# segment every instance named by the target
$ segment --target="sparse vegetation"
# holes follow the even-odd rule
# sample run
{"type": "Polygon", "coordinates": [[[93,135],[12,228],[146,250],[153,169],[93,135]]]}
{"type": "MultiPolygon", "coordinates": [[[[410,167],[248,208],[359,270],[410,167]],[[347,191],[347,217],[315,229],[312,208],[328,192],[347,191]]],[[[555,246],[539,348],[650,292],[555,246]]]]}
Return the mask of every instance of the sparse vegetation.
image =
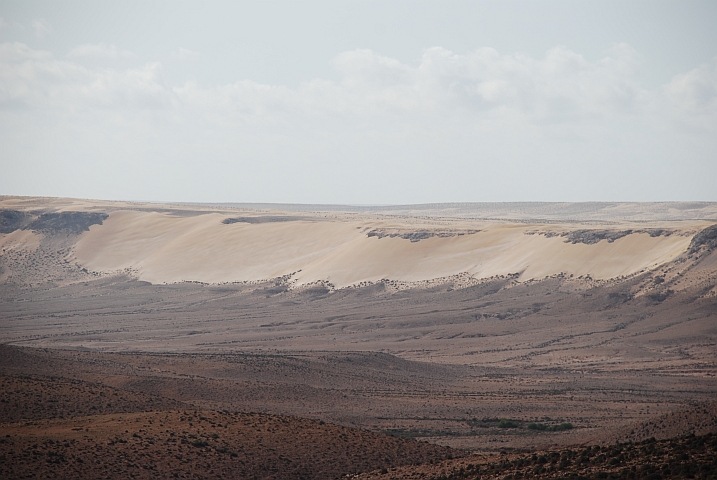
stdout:
{"type": "Polygon", "coordinates": [[[473,419],[467,422],[472,428],[489,428],[512,429],[523,429],[535,431],[558,432],[572,429],[573,427],[572,423],[565,422],[559,423],[548,424],[540,422],[528,422],[520,420],[508,419],[485,418],[481,420],[473,419]]]}
{"type": "Polygon", "coordinates": [[[498,428],[518,428],[521,426],[518,422],[506,419],[501,419],[498,424],[498,428]]]}
{"type": "Polygon", "coordinates": [[[181,441],[174,441],[173,430],[159,426],[159,419],[165,425],[186,425],[180,411],[166,411],[82,417],[54,422],[52,432],[43,431],[44,425],[3,424],[3,434],[0,440],[0,478],[48,477],[71,478],[104,477],[121,478],[167,478],[179,470],[184,475],[205,476],[209,467],[211,478],[251,478],[264,476],[270,471],[272,479],[336,479],[346,472],[366,471],[408,464],[442,460],[461,456],[462,452],[439,446],[303,419],[251,413],[224,413],[204,410],[196,412],[205,419],[193,429],[197,434],[183,434],[181,441]],[[226,424],[230,427],[221,437],[213,437],[211,422],[226,424]],[[125,433],[124,425],[136,425],[140,432],[125,433]],[[85,428],[79,432],[72,430],[80,422],[85,428]],[[38,443],[38,432],[45,440],[38,443]]]}
{"type": "Polygon", "coordinates": [[[701,436],[693,435],[659,441],[652,439],[636,443],[622,443],[602,446],[598,445],[541,452],[480,464],[461,462],[459,467],[441,466],[446,473],[423,472],[422,477],[438,480],[465,480],[479,478],[496,478],[509,480],[527,478],[553,478],[595,480],[602,479],[644,479],[657,480],[671,478],[717,478],[717,435],[709,434],[701,436]]]}
{"type": "Polygon", "coordinates": [[[531,422],[526,425],[526,429],[532,430],[554,432],[568,430],[572,429],[573,427],[572,423],[566,422],[561,423],[553,425],[549,425],[542,423],[531,422]]]}

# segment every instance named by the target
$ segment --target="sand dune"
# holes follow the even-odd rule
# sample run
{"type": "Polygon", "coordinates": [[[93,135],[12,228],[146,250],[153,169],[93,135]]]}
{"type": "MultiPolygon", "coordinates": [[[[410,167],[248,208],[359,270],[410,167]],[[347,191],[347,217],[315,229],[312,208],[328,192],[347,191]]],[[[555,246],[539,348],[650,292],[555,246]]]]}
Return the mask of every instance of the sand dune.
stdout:
{"type": "Polygon", "coordinates": [[[105,272],[132,269],[140,279],[154,283],[189,281],[212,283],[259,280],[291,275],[298,285],[327,280],[338,288],[365,282],[374,282],[384,278],[412,282],[434,279],[467,272],[478,279],[518,273],[521,281],[562,273],[604,279],[632,274],[670,261],[685,251],[696,229],[695,224],[679,225],[671,235],[652,236],[647,233],[633,233],[611,242],[604,240],[594,244],[570,243],[560,234],[570,230],[563,226],[489,222],[453,223],[448,231],[442,226],[369,218],[337,218],[251,223],[240,222],[229,224],[221,223],[230,216],[220,213],[189,216],[179,216],[168,213],[122,210],[113,212],[103,225],[94,225],[80,237],[75,249],[75,259],[90,270],[105,272]],[[399,236],[368,236],[377,229],[401,233],[441,231],[443,236],[431,236],[416,242],[399,236]]]}
{"type": "Polygon", "coordinates": [[[67,220],[52,218],[42,224],[89,222],[74,228],[63,260],[100,274],[131,272],[134,277],[156,284],[192,281],[207,283],[248,282],[284,277],[294,287],[321,282],[338,288],[375,282],[385,279],[413,283],[463,275],[473,281],[509,274],[523,281],[559,274],[586,276],[599,280],[621,277],[656,268],[685,253],[693,236],[714,221],[704,220],[717,206],[709,203],[644,204],[643,216],[677,218],[681,220],[635,220],[640,214],[639,204],[545,204],[447,204],[389,207],[356,207],[326,206],[309,211],[307,206],[288,206],[286,211],[241,209],[229,206],[156,204],[24,197],[0,197],[0,210],[20,212],[26,224],[6,225],[0,239],[4,249],[36,250],[48,233],[31,228],[38,215],[68,214],[67,220]],[[479,220],[467,217],[475,215],[504,215],[505,219],[479,220]],[[540,215],[553,219],[544,221],[517,219],[540,215]]]}
{"type": "MultiPolygon", "coordinates": [[[[100,224],[96,219],[85,226],[82,234],[72,238],[64,260],[101,274],[131,271],[137,278],[153,283],[192,281],[212,283],[257,281],[287,276],[294,287],[324,281],[338,288],[389,279],[404,282],[421,282],[464,274],[475,280],[510,274],[523,281],[559,274],[609,279],[649,270],[671,261],[686,251],[693,235],[715,221],[708,220],[717,210],[717,203],[540,203],[448,204],[370,207],[283,205],[284,211],[270,209],[277,205],[175,205],[27,197],[0,197],[0,209],[18,211],[27,216],[61,212],[93,212],[82,215],[109,216],[100,224]],[[611,233],[601,241],[575,241],[566,235],[582,231],[611,233]]],[[[25,227],[0,236],[0,242],[6,250],[36,250],[45,234],[25,227]]]]}

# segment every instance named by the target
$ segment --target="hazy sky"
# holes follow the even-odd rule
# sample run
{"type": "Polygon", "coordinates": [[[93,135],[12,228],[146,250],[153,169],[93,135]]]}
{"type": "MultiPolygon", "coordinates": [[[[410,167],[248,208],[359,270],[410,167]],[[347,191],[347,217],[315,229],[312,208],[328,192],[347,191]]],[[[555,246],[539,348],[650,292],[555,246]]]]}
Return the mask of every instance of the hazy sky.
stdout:
{"type": "Polygon", "coordinates": [[[0,12],[0,194],[64,196],[130,200],[381,204],[462,201],[608,201],[717,200],[717,1],[703,1],[417,1],[109,2],[1,1],[0,12]]]}

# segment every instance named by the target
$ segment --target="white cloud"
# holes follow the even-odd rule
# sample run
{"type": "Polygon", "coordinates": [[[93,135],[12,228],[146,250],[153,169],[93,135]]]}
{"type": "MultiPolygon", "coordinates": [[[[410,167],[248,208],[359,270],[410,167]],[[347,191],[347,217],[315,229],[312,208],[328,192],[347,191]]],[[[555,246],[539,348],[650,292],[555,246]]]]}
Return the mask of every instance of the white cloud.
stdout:
{"type": "MultiPolygon", "coordinates": [[[[18,42],[7,42],[0,44],[0,66],[7,75],[13,76],[19,73],[13,69],[18,67],[11,67],[10,64],[32,61],[42,61],[49,62],[53,61],[52,54],[46,51],[38,50],[33,49],[22,43],[18,42]]],[[[33,85],[26,85],[30,87],[33,85]]]]}
{"type": "MultiPolygon", "coordinates": [[[[231,199],[280,201],[380,203],[445,200],[636,199],[657,199],[667,183],[684,177],[683,195],[708,188],[706,179],[717,177],[714,159],[717,148],[717,60],[677,76],[659,88],[648,90],[639,84],[636,74],[641,59],[628,45],[617,45],[599,61],[590,61],[564,47],[556,47],[541,58],[503,54],[487,47],[461,55],[439,47],[427,50],[415,66],[366,50],[346,51],[333,60],[339,80],[315,79],[292,88],[245,80],[215,87],[190,82],[178,86],[167,83],[157,62],[130,69],[89,68],[71,60],[94,52],[120,52],[114,46],[91,46],[66,61],[19,43],[0,44],[0,142],[28,165],[39,165],[51,158],[76,166],[66,171],[96,171],[97,178],[83,182],[106,186],[116,198],[127,194],[117,187],[125,180],[138,188],[135,198],[186,198],[186,192],[194,192],[192,199],[231,199]],[[146,173],[145,187],[125,175],[135,170],[146,173]],[[538,191],[541,195],[519,196],[538,191]]],[[[82,195],[108,196],[102,191],[82,195]]],[[[16,166],[22,173],[32,167],[16,166]]]]}
{"type": "MultiPolygon", "coordinates": [[[[468,120],[479,120],[485,116],[517,116],[534,123],[592,120],[622,115],[654,114],[656,106],[662,104],[714,114],[717,107],[717,60],[677,76],[661,88],[651,91],[642,88],[633,75],[636,53],[624,45],[618,45],[603,59],[592,63],[564,47],[553,48],[541,60],[519,55],[503,55],[486,47],[461,56],[440,47],[426,50],[417,66],[411,66],[367,50],[346,51],[335,58],[334,65],[340,77],[338,82],[316,79],[294,88],[266,85],[247,80],[216,87],[204,87],[198,84],[170,85],[163,80],[160,64],[154,63],[126,70],[92,69],[73,62],[57,59],[47,52],[33,49],[22,43],[0,43],[0,68],[3,86],[18,84],[28,96],[37,91],[55,91],[53,102],[71,107],[75,101],[91,102],[100,99],[99,91],[114,97],[120,90],[126,97],[142,97],[150,91],[155,96],[180,99],[183,106],[238,116],[261,116],[292,114],[327,115],[401,115],[408,119],[416,115],[459,115],[468,120]]],[[[127,51],[107,44],[87,45],[75,47],[68,55],[70,59],[89,56],[115,58],[132,55],[127,51]]],[[[195,53],[181,48],[177,54],[189,58],[195,53]]]]}
{"type": "Polygon", "coordinates": [[[176,51],[172,52],[172,57],[178,60],[184,61],[188,61],[195,60],[200,57],[200,53],[183,47],[179,47],[176,51]]]}
{"type": "Polygon", "coordinates": [[[21,43],[16,42],[0,44],[0,103],[21,104],[36,111],[51,110],[71,112],[88,108],[113,109],[135,108],[146,109],[163,108],[173,101],[174,95],[162,78],[160,65],[155,63],[147,64],[143,67],[119,71],[104,69],[90,69],[71,61],[59,60],[47,52],[32,49],[21,43]]]}
{"type": "Polygon", "coordinates": [[[114,45],[109,45],[102,43],[97,44],[83,44],[74,48],[68,53],[68,57],[72,58],[83,57],[108,58],[112,59],[121,57],[126,58],[130,58],[134,56],[133,53],[127,50],[122,50],[114,45]]]}
{"type": "MultiPolygon", "coordinates": [[[[398,114],[426,114],[457,112],[478,117],[484,112],[497,109],[509,110],[536,120],[552,115],[560,116],[567,107],[577,115],[591,116],[616,112],[628,91],[632,102],[645,93],[611,68],[615,62],[610,57],[591,64],[572,52],[562,48],[551,50],[542,61],[518,56],[504,56],[491,49],[482,49],[467,55],[456,55],[444,49],[436,48],[428,50],[416,68],[366,50],[346,52],[336,57],[335,66],[342,79],[337,83],[318,79],[292,89],[244,81],[219,87],[205,88],[198,85],[170,86],[162,81],[159,64],[122,71],[102,69],[88,69],[70,61],[63,61],[19,43],[5,43],[0,46],[0,58],[6,82],[22,82],[27,91],[73,86],[71,100],[84,96],[95,97],[92,93],[100,89],[133,89],[172,93],[184,98],[187,106],[192,105],[195,98],[203,98],[195,107],[202,108],[207,105],[241,114],[298,111],[356,114],[376,114],[390,112],[398,114]]],[[[117,56],[121,53],[116,47],[101,44],[77,46],[68,56],[117,56]]],[[[690,72],[690,79],[680,81],[695,91],[699,82],[693,78],[697,75],[690,72]]],[[[702,74],[702,83],[711,81],[709,75],[702,74]]]]}
{"type": "Polygon", "coordinates": [[[0,29],[6,28],[8,25],[8,24],[3,17],[0,17],[0,29]]]}
{"type": "Polygon", "coordinates": [[[41,39],[47,36],[52,33],[53,29],[51,24],[47,20],[43,19],[38,19],[31,22],[31,25],[34,30],[37,37],[41,39]]]}
{"type": "Polygon", "coordinates": [[[695,112],[714,112],[717,108],[717,57],[710,63],[704,64],[686,73],[677,75],[665,87],[666,95],[673,104],[685,109],[695,112]]]}

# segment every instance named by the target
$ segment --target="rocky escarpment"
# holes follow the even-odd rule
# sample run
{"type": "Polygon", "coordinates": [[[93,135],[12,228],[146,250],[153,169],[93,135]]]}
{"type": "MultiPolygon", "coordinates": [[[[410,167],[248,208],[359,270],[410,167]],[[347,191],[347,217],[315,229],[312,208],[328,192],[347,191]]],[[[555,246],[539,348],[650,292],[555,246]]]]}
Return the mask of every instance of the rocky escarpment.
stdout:
{"type": "Polygon", "coordinates": [[[675,233],[673,230],[665,229],[635,229],[618,230],[596,229],[582,229],[563,233],[548,231],[534,231],[525,233],[531,235],[535,234],[542,235],[549,238],[556,237],[565,237],[565,243],[578,244],[580,243],[590,245],[596,244],[603,240],[607,240],[608,244],[632,234],[648,233],[652,238],[663,236],[667,237],[675,233]]]}
{"type": "Polygon", "coordinates": [[[88,231],[90,226],[98,224],[100,225],[107,219],[109,215],[105,213],[91,212],[78,212],[74,211],[66,212],[58,212],[37,214],[5,209],[7,210],[0,210],[0,233],[10,233],[16,230],[30,230],[47,234],[62,233],[80,234],[85,231],[88,231]]]}
{"type": "Polygon", "coordinates": [[[305,217],[295,216],[249,216],[247,217],[237,217],[227,218],[222,221],[223,224],[245,223],[252,224],[272,223],[281,222],[287,222],[303,220],[309,220],[305,217]]]}
{"type": "Polygon", "coordinates": [[[474,234],[479,232],[481,230],[468,230],[464,231],[444,230],[427,230],[405,231],[393,231],[381,229],[374,229],[367,233],[367,237],[376,237],[380,239],[385,237],[392,238],[400,238],[409,240],[412,242],[418,242],[418,241],[434,237],[446,238],[474,234]]]}
{"type": "Polygon", "coordinates": [[[704,229],[692,238],[688,251],[691,254],[695,253],[703,249],[711,251],[717,248],[717,224],[716,224],[704,229]]]}

